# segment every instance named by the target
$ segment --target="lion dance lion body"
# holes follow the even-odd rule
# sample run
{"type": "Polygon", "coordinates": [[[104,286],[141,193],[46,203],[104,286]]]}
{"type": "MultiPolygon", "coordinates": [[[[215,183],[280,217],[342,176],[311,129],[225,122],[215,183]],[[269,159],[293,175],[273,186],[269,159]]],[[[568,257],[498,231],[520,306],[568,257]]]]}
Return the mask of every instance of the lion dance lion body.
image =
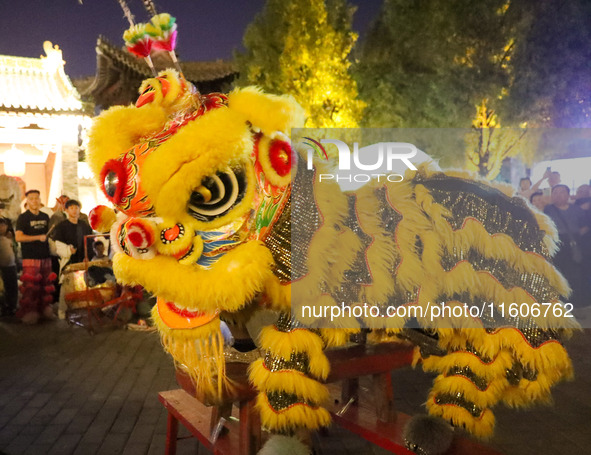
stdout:
{"type": "MultiPolygon", "coordinates": [[[[252,88],[202,96],[172,70],[144,82],[137,106],[113,107],[97,118],[90,135],[89,162],[103,191],[120,213],[110,232],[115,246],[114,269],[119,281],[132,285],[140,284],[159,298],[152,314],[165,347],[180,368],[193,378],[198,394],[214,402],[233,386],[226,376],[220,319],[243,321],[262,307],[279,312],[278,322],[262,329],[259,342],[263,355],[249,366],[250,380],[259,391],[258,404],[264,426],[276,432],[290,432],[299,427],[314,429],[330,423],[329,413],[322,406],[329,396],[323,382],[330,368],[323,349],[344,345],[361,326],[372,328],[372,321],[353,321],[348,328],[307,329],[290,315],[292,282],[297,279],[299,291],[308,301],[341,302],[343,292],[375,305],[425,305],[429,302],[558,302],[569,286],[548,261],[555,249],[555,230],[547,218],[511,196],[510,190],[495,189],[466,175],[440,172],[427,165],[406,174],[404,182],[393,184],[373,182],[353,193],[332,192],[314,193],[312,182],[292,180],[292,168],[297,168],[287,135],[291,128],[304,124],[302,110],[292,98],[267,95],[252,88]],[[306,263],[291,264],[291,223],[306,226],[306,263]],[[297,204],[312,207],[312,216],[298,216],[297,204]],[[346,284],[336,289],[331,283],[346,284]]],[[[525,322],[495,328],[446,326],[428,331],[437,344],[436,351],[416,349],[416,359],[425,369],[439,373],[427,401],[428,411],[480,437],[490,437],[495,422],[491,407],[500,401],[515,407],[549,399],[551,385],[572,375],[570,359],[560,341],[572,328],[554,329],[547,319],[529,319],[525,322]]],[[[405,333],[404,319],[391,327],[374,328],[368,339],[378,341],[405,333]]]]}

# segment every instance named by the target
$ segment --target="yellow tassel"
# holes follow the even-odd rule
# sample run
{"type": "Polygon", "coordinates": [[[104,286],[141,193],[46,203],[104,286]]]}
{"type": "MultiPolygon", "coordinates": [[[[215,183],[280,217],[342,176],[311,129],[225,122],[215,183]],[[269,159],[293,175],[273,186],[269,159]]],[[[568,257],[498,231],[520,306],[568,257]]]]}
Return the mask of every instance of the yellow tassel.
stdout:
{"type": "Polygon", "coordinates": [[[162,322],[158,314],[156,305],[152,310],[152,318],[159,332],[164,349],[173,357],[176,367],[182,370],[190,376],[196,388],[197,397],[203,401],[217,403],[222,401],[225,391],[232,390],[232,385],[225,373],[225,361],[223,351],[224,340],[220,330],[220,321],[216,318],[211,322],[201,327],[193,329],[170,329],[162,322]]]}

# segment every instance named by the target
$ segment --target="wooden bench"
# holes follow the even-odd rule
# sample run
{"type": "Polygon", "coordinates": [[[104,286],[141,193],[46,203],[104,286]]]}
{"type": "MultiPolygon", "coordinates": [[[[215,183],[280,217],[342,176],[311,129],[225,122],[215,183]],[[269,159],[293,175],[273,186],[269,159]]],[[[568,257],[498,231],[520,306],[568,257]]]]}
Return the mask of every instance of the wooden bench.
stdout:
{"type": "MultiPolygon", "coordinates": [[[[411,364],[413,347],[409,344],[386,343],[377,345],[359,345],[325,352],[331,364],[331,372],[326,382],[336,403],[331,412],[334,423],[391,452],[400,455],[415,455],[405,448],[402,436],[404,427],[410,417],[394,410],[394,393],[391,380],[391,371],[411,364]],[[372,376],[372,395],[375,409],[369,409],[368,400],[360,399],[359,378],[363,376],[372,376]]],[[[166,455],[175,455],[178,427],[178,422],[182,423],[201,443],[215,454],[226,455],[255,455],[262,443],[259,417],[254,408],[255,391],[247,384],[245,364],[228,364],[229,369],[234,375],[242,376],[242,386],[233,401],[238,403],[238,422],[230,418],[232,402],[218,408],[209,407],[194,398],[194,389],[188,377],[177,371],[177,379],[183,389],[161,392],[158,397],[168,411],[168,421],[166,455]],[[229,431],[212,442],[209,436],[221,417],[226,418],[226,426],[229,431]]],[[[469,455],[477,453],[484,455],[499,455],[499,453],[467,438],[456,438],[447,455],[469,455]]]]}

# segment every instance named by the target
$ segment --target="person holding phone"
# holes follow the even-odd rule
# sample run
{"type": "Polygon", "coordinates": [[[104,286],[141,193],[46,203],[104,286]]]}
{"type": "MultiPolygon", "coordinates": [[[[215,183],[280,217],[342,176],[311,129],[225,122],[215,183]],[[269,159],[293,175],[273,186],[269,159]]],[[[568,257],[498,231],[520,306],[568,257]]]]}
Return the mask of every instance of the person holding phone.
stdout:
{"type": "Polygon", "coordinates": [[[532,182],[529,177],[525,177],[520,179],[518,194],[527,200],[530,200],[531,195],[536,192],[537,192],[540,186],[543,181],[550,178],[551,172],[550,167],[548,167],[542,178],[538,181],[532,186],[532,182]]]}

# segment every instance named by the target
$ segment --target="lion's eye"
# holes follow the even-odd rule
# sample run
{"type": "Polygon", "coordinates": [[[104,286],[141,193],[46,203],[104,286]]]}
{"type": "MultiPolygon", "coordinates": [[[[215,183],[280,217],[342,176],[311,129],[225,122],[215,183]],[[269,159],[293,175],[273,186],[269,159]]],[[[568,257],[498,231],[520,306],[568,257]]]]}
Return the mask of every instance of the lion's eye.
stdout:
{"type": "Polygon", "coordinates": [[[123,163],[119,160],[109,160],[104,166],[101,172],[101,177],[102,189],[109,200],[117,206],[121,201],[123,190],[126,184],[127,176],[123,163]]]}
{"type": "Polygon", "coordinates": [[[110,170],[105,177],[104,182],[103,182],[106,194],[110,197],[113,198],[116,192],[117,186],[119,182],[119,179],[116,172],[110,170]]]}
{"type": "Polygon", "coordinates": [[[189,202],[188,210],[191,215],[198,220],[203,221],[210,221],[224,215],[228,212],[243,199],[246,188],[246,177],[243,169],[232,170],[228,169],[224,172],[219,172],[212,176],[208,176],[202,180],[201,185],[192,192],[189,202]]]}

